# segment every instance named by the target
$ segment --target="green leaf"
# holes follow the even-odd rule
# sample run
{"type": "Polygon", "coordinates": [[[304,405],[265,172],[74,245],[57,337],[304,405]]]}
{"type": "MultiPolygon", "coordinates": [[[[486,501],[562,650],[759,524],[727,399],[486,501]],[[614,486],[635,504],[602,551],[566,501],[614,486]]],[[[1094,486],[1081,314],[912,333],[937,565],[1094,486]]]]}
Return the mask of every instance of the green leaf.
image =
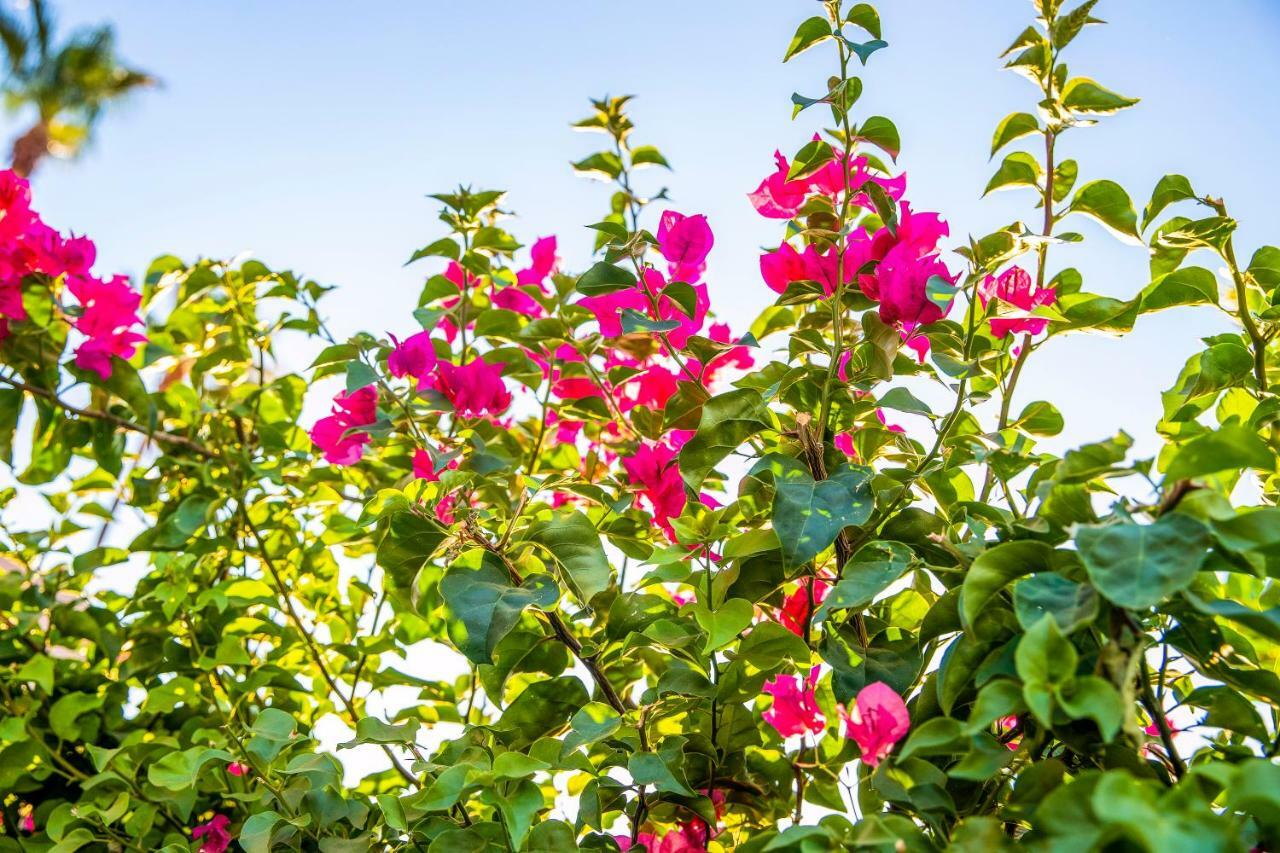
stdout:
{"type": "Polygon", "coordinates": [[[1059,435],[1065,425],[1063,417],[1056,407],[1045,401],[1034,401],[1026,406],[1018,417],[1011,425],[1032,435],[1047,436],[1059,435]]]}
{"type": "Polygon", "coordinates": [[[1124,242],[1140,244],[1136,217],[1130,197],[1119,184],[1109,180],[1097,180],[1084,185],[1078,189],[1069,207],[1070,212],[1079,213],[1093,218],[1105,226],[1124,242]]]}
{"type": "Polygon", "coordinates": [[[815,481],[804,466],[796,460],[777,454],[769,454],[751,469],[752,476],[767,472],[773,475],[775,492],[772,519],[781,547],[785,566],[792,568],[802,565],[815,557],[833,543],[837,535],[846,527],[864,523],[870,516],[873,506],[873,496],[869,483],[871,471],[864,467],[844,464],[831,473],[827,480],[815,481]]]}
{"type": "Polygon", "coordinates": [[[205,764],[212,760],[231,762],[234,756],[224,750],[201,747],[193,747],[184,751],[167,752],[147,766],[147,780],[153,785],[173,791],[181,791],[195,785],[205,764]]]}
{"type": "Polygon", "coordinates": [[[582,511],[572,511],[532,525],[524,535],[524,540],[540,544],[562,570],[562,577],[577,598],[586,605],[600,593],[609,587],[611,580],[611,569],[597,530],[582,511]]]}
{"type": "Polygon", "coordinates": [[[1125,97],[1106,88],[1088,77],[1071,78],[1063,89],[1061,101],[1064,106],[1076,114],[1089,116],[1098,115],[1108,115],[1137,104],[1139,99],[1125,97]]]}
{"type": "Polygon", "coordinates": [[[888,43],[880,39],[877,39],[862,43],[855,42],[845,38],[843,41],[850,51],[857,56],[863,66],[866,65],[871,55],[877,51],[888,47],[888,43]]]}
{"type": "Polygon", "coordinates": [[[450,568],[440,582],[440,593],[453,615],[460,620],[464,635],[458,648],[473,663],[492,663],[492,654],[499,642],[515,627],[525,607],[532,605],[547,607],[555,602],[557,595],[554,585],[544,576],[531,576],[519,587],[515,586],[496,558],[486,554],[486,559],[478,569],[450,568]]]}
{"type": "Polygon", "coordinates": [[[1204,561],[1210,544],[1208,531],[1203,524],[1186,514],[1167,514],[1148,526],[1126,521],[1118,524],[1077,527],[1075,535],[1076,545],[1091,580],[1101,594],[1119,606],[1139,610],[1154,606],[1167,597],[1187,587],[1204,561]]]}
{"type": "Polygon", "coordinates": [[[881,22],[877,11],[870,3],[859,3],[851,7],[845,16],[845,22],[861,27],[876,39],[882,38],[881,22]]]}
{"type": "Polygon", "coordinates": [[[965,751],[969,745],[969,739],[965,732],[965,728],[959,720],[947,717],[935,717],[914,728],[898,754],[898,760],[905,760],[914,755],[929,756],[956,754],[965,751]]]}
{"type": "Polygon", "coordinates": [[[890,155],[895,162],[901,151],[901,144],[899,132],[895,124],[888,118],[879,115],[869,117],[858,127],[855,133],[855,138],[877,146],[890,155]]]}
{"type": "Polygon", "coordinates": [[[238,839],[245,853],[268,853],[271,849],[271,838],[276,827],[284,818],[274,811],[268,810],[253,814],[246,819],[241,829],[238,839]]]}
{"type": "Polygon", "coordinates": [[[1272,246],[1263,246],[1256,250],[1247,269],[1247,273],[1261,286],[1265,289],[1270,290],[1280,287],[1280,248],[1272,246]]]}
{"type": "Polygon", "coordinates": [[[1092,719],[1097,725],[1105,741],[1110,741],[1118,733],[1123,722],[1125,707],[1121,695],[1111,683],[1097,676],[1088,675],[1074,679],[1058,691],[1058,706],[1074,719],[1085,718],[1092,719]]]}
{"type": "Polygon", "coordinates": [[[621,716],[609,705],[599,702],[590,702],[582,707],[570,720],[571,731],[562,740],[561,756],[566,756],[580,746],[598,742],[609,736],[621,726],[621,716]]]}
{"type": "Polygon", "coordinates": [[[878,402],[879,408],[885,408],[897,411],[933,417],[933,412],[927,404],[920,400],[908,389],[904,387],[894,387],[879,397],[878,402]]]}
{"type": "Polygon", "coordinates": [[[1222,471],[1249,468],[1254,468],[1270,472],[1276,469],[1276,456],[1269,446],[1252,427],[1229,423],[1215,431],[1198,436],[1178,448],[1166,472],[1166,479],[1170,482],[1201,477],[1222,471]]]}
{"type": "Polygon", "coordinates": [[[378,384],[378,375],[371,367],[361,360],[353,360],[347,363],[346,378],[346,392],[351,393],[365,387],[378,384]]]}
{"type": "Polygon", "coordinates": [[[509,837],[513,850],[521,850],[537,815],[546,806],[540,786],[529,780],[522,780],[511,790],[501,793],[494,789],[486,789],[481,796],[481,800],[495,807],[501,815],[509,837]]]}
{"type": "Polygon", "coordinates": [[[826,18],[815,16],[806,20],[799,25],[789,45],[783,58],[784,62],[812,47],[832,37],[831,25],[826,18]]]}
{"type": "Polygon", "coordinates": [[[81,692],[73,692],[61,696],[49,709],[49,727],[58,738],[68,741],[79,741],[82,737],[82,731],[78,721],[82,716],[103,706],[104,696],[81,692]]]}
{"type": "Polygon", "coordinates": [[[616,180],[622,173],[623,165],[618,155],[610,151],[601,151],[593,154],[577,162],[571,163],[572,168],[577,172],[590,176],[597,176],[610,180],[616,180]]]}
{"type": "Polygon", "coordinates": [[[644,752],[639,752],[630,756],[627,763],[628,769],[635,783],[644,786],[652,786],[662,792],[688,797],[696,796],[695,792],[690,789],[685,781],[683,772],[677,767],[673,768],[661,754],[644,752]]]}
{"type": "Polygon", "coordinates": [[[55,670],[53,659],[41,653],[36,653],[24,662],[15,675],[15,680],[36,683],[48,696],[53,693],[55,670]]]}
{"type": "Polygon", "coordinates": [[[754,607],[752,603],[740,598],[730,598],[713,611],[700,601],[693,611],[693,615],[698,623],[707,634],[707,640],[702,653],[706,655],[725,646],[734,640],[752,623],[754,615],[754,607]]]}
{"type": "Polygon", "coordinates": [[[669,163],[656,147],[652,145],[640,145],[631,150],[631,160],[633,168],[641,166],[655,165],[670,169],[669,163]]]}
{"type": "Polygon", "coordinates": [[[1098,0],[1087,0],[1067,14],[1063,15],[1055,20],[1052,27],[1052,38],[1055,48],[1060,51],[1073,41],[1082,29],[1089,24],[1098,24],[1103,22],[1091,16],[1090,12],[1098,0]]]}
{"type": "Polygon", "coordinates": [[[622,329],[624,334],[633,334],[641,332],[650,333],[659,333],[672,331],[680,327],[681,323],[677,320],[655,320],[633,309],[624,309],[620,316],[622,329]]]}
{"type": "Polygon", "coordinates": [[[696,434],[680,449],[679,468],[686,485],[695,495],[701,491],[703,483],[715,466],[752,436],[770,427],[771,416],[759,392],[749,389],[739,389],[712,398],[704,404],[696,434]]]}
{"type": "Polygon", "coordinates": [[[1098,613],[1098,596],[1093,588],[1084,584],[1078,584],[1054,572],[1039,572],[1017,583],[1014,587],[1014,611],[1020,625],[1026,630],[1037,624],[1046,615],[1052,616],[1064,634],[1069,634],[1093,622],[1098,613]]]}
{"type": "Polygon", "coordinates": [[[581,680],[572,676],[561,676],[532,683],[507,707],[496,727],[504,733],[504,739],[511,749],[523,750],[540,738],[548,735],[564,726],[578,711],[588,704],[590,698],[581,680]]]}
{"type": "Polygon", "coordinates": [[[1186,177],[1178,174],[1170,174],[1162,177],[1154,188],[1150,201],[1144,210],[1142,225],[1144,231],[1157,216],[1171,204],[1184,200],[1196,199],[1197,195],[1186,177]]]}
{"type": "Polygon", "coordinates": [[[362,717],[357,721],[355,737],[351,740],[337,745],[338,749],[349,749],[359,745],[368,743],[387,744],[405,744],[414,743],[421,721],[413,717],[400,724],[392,724],[374,717],[362,717]]]}
{"type": "Polygon", "coordinates": [[[636,285],[636,277],[630,272],[613,264],[602,261],[595,264],[578,278],[575,286],[578,292],[587,296],[600,295],[628,289],[636,285]]]}
{"type": "Polygon", "coordinates": [[[1140,309],[1144,314],[1176,306],[1204,304],[1219,304],[1219,292],[1217,278],[1211,271],[1202,267],[1194,266],[1179,268],[1156,279],[1146,286],[1140,294],[1140,309]]]}
{"type": "Polygon", "coordinates": [[[1053,547],[1038,541],[1026,540],[1003,543],[984,551],[975,559],[964,577],[961,605],[962,622],[967,626],[972,626],[994,596],[1013,580],[1026,575],[1050,569],[1053,556],[1053,547]]]}
{"type": "Polygon", "coordinates": [[[411,588],[419,571],[428,564],[439,546],[443,543],[447,535],[443,528],[431,518],[408,510],[395,512],[389,516],[385,533],[378,545],[376,561],[387,573],[393,585],[399,589],[411,588]]]}
{"type": "Polygon", "coordinates": [[[983,192],[984,196],[996,190],[1016,186],[1039,187],[1042,172],[1039,162],[1030,154],[1023,152],[1014,152],[1005,157],[1000,167],[990,180],[983,192]]]}
{"type": "Polygon", "coordinates": [[[811,176],[834,159],[834,152],[830,144],[820,139],[815,139],[803,146],[795,156],[792,161],[786,180],[792,181],[811,176]]]}
{"type": "Polygon", "coordinates": [[[842,578],[830,591],[813,616],[814,621],[822,621],[832,612],[840,610],[864,610],[882,592],[906,573],[912,561],[912,551],[906,546],[898,542],[878,541],[869,543],[860,548],[845,567],[842,578]]]}
{"type": "Polygon", "coordinates": [[[1078,659],[1076,649],[1060,631],[1055,620],[1047,616],[1020,637],[1015,655],[1015,663],[1018,675],[1022,679],[1024,700],[1042,726],[1052,726],[1053,686],[1066,683],[1074,678],[1078,659]]]}
{"type": "Polygon", "coordinates": [[[1024,136],[1040,131],[1039,121],[1036,117],[1028,113],[1014,112],[1005,117],[998,125],[994,134],[991,149],[992,157],[1003,147],[1013,141],[1024,136]]]}
{"type": "Polygon", "coordinates": [[[414,252],[412,256],[405,264],[405,267],[423,258],[436,256],[443,257],[456,261],[460,258],[461,251],[457,242],[450,238],[442,238],[414,252]]]}

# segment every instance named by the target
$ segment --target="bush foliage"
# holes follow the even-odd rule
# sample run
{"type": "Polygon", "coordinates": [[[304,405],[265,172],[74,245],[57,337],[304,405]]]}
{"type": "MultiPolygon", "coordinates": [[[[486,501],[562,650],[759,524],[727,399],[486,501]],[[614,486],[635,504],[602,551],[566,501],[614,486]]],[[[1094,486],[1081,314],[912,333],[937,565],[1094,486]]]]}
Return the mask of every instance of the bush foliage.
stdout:
{"type": "Polygon", "coordinates": [[[657,147],[639,141],[624,98],[601,98],[577,125],[605,142],[573,168],[612,186],[593,257],[562,266],[553,237],[521,245],[500,192],[463,188],[435,195],[442,230],[410,259],[427,271],[417,308],[389,331],[335,339],[323,318],[324,286],[254,261],[156,259],[141,283],[96,275],[92,242],[59,234],[33,211],[27,182],[7,172],[0,185],[0,455],[14,472],[0,532],[0,850],[573,850],[1197,850],[1275,849],[1280,836],[1278,431],[1280,248],[1238,252],[1226,203],[1173,174],[1161,179],[1140,216],[1125,189],[1066,156],[1076,134],[1137,102],[1067,68],[1069,48],[1094,23],[1094,0],[1072,9],[1044,0],[1003,59],[1035,89],[995,130],[991,151],[1003,158],[985,188],[1025,191],[1027,221],[965,239],[909,202],[893,120],[861,112],[862,75],[886,44],[872,6],[825,0],[784,50],[828,54],[832,77],[792,98],[796,120],[827,126],[768,173],[749,201],[780,230],[759,263],[773,302],[747,330],[712,322],[703,269],[715,242],[712,222],[672,210],[647,177],[669,165],[657,147]],[[1241,329],[1209,337],[1164,392],[1158,457],[1137,460],[1123,432],[1056,456],[1036,443],[1064,429],[1058,409],[1018,385],[1025,363],[1066,333],[1126,333],[1150,311],[1213,305],[1241,329]],[[1096,294],[1070,264],[1092,242],[1075,230],[1087,218],[1149,252],[1151,277],[1124,297],[1096,294]],[[307,390],[318,380],[333,409],[317,421],[302,416],[307,390]],[[321,749],[322,720],[345,725],[345,741],[321,749]],[[298,353],[318,354],[307,370],[290,372],[298,353]]]}

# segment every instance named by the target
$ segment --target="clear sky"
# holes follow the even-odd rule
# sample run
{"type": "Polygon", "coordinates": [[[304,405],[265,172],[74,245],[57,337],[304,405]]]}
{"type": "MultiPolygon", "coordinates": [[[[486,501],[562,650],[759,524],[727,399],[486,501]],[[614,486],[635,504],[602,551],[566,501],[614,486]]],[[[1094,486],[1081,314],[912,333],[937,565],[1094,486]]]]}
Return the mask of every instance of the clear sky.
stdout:
{"type": "MultiPolygon", "coordinates": [[[[522,239],[557,233],[567,269],[585,268],[590,238],[582,225],[599,219],[607,198],[603,186],[575,178],[566,164],[601,139],[568,131],[593,94],[633,92],[638,141],[660,145],[676,171],[645,178],[669,184],[675,208],[708,214],[718,236],[709,271],[713,307],[741,331],[768,299],[756,267],[757,247],[777,240],[777,225],[755,216],[744,196],[769,168],[775,146],[791,152],[816,128],[817,109],[790,121],[789,94],[821,91],[832,60],[820,49],[785,66],[778,60],[797,22],[819,10],[813,0],[662,0],[623,4],[583,0],[360,4],[331,2],[140,3],[135,0],[68,0],[62,4],[63,24],[114,21],[124,57],[164,79],[163,89],[143,94],[104,120],[97,145],[75,164],[51,163],[35,179],[38,205],[51,225],[90,234],[100,245],[99,270],[139,274],[155,254],[228,256],[247,250],[268,262],[341,286],[328,303],[336,329],[405,330],[424,269],[400,266],[412,251],[440,235],[429,193],[463,182],[508,189],[522,239]]],[[[1072,70],[1144,101],[1098,127],[1069,134],[1062,147],[1081,162],[1081,181],[1105,176],[1123,181],[1140,209],[1159,175],[1184,172],[1201,192],[1223,195],[1242,223],[1237,242],[1246,258],[1260,242],[1280,242],[1276,82],[1280,80],[1280,3],[1273,0],[1103,0],[1095,11],[1111,25],[1087,30],[1066,55],[1072,70]]],[[[881,0],[888,49],[872,58],[859,111],[892,116],[901,130],[915,208],[942,211],[959,239],[1035,214],[1024,191],[978,197],[994,167],[986,160],[992,129],[1005,113],[1034,108],[1034,88],[1000,66],[997,56],[1032,17],[1028,0],[881,0]]],[[[1211,313],[1182,310],[1149,317],[1123,342],[1081,336],[1054,343],[1029,364],[1020,401],[1051,396],[1068,416],[1067,443],[1103,437],[1121,426],[1142,435],[1158,417],[1158,398],[1202,336],[1225,328],[1211,313]]],[[[1083,222],[1089,243],[1054,252],[1086,273],[1086,288],[1127,298],[1147,283],[1145,253],[1083,222]]],[[[2,126],[12,136],[21,122],[11,118],[2,126]]]]}

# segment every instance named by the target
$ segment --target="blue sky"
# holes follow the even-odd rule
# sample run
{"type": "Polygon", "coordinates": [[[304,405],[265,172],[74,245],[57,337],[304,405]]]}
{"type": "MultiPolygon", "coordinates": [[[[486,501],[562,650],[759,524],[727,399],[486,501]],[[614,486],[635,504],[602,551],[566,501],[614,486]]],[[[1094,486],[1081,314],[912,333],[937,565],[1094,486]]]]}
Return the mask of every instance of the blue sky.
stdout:
{"type": "MultiPolygon", "coordinates": [[[[432,203],[423,196],[461,182],[507,189],[521,238],[558,233],[567,268],[585,267],[591,239],[581,225],[598,220],[608,197],[603,186],[575,178],[567,166],[600,138],[572,134],[567,123],[585,113],[589,95],[633,92],[638,141],[660,145],[676,171],[645,177],[668,185],[677,209],[708,214],[718,237],[709,270],[713,306],[739,330],[768,302],[756,265],[757,247],[777,240],[777,224],[757,218],[744,197],[770,167],[773,149],[794,150],[816,128],[816,110],[790,121],[789,94],[821,91],[832,62],[821,49],[783,66],[778,59],[798,21],[819,10],[814,0],[654,0],[636,5],[570,0],[543,2],[360,4],[329,2],[138,3],[134,0],[73,0],[62,4],[63,24],[115,21],[123,55],[166,83],[107,117],[96,145],[77,164],[51,163],[36,178],[37,205],[52,224],[92,235],[100,247],[99,269],[139,274],[155,254],[228,256],[243,252],[339,286],[328,305],[336,329],[406,330],[423,270],[400,266],[413,250],[440,235],[432,203]]],[[[1081,162],[1081,179],[1121,179],[1140,207],[1161,174],[1182,171],[1200,191],[1224,196],[1242,223],[1237,243],[1246,258],[1259,243],[1278,241],[1274,200],[1279,194],[1276,81],[1280,79],[1280,4],[1270,0],[1104,0],[1095,11],[1111,25],[1088,29],[1066,55],[1072,70],[1144,101],[1098,127],[1068,134],[1062,148],[1081,162]]],[[[997,56],[1031,18],[1028,0],[885,0],[879,4],[891,47],[872,58],[860,111],[890,115],[902,131],[913,206],[943,212],[958,239],[1034,214],[1025,192],[978,197],[994,167],[986,160],[992,129],[1006,113],[1035,106],[1031,84],[1001,69],[997,56]]],[[[1158,416],[1158,398],[1202,336],[1225,328],[1208,312],[1181,311],[1152,316],[1122,342],[1081,336],[1054,343],[1029,364],[1019,401],[1051,396],[1068,416],[1067,444],[1103,436],[1121,427],[1144,434],[1158,416]]],[[[1145,253],[1083,223],[1089,242],[1057,252],[1058,261],[1082,268],[1089,289],[1127,298],[1147,282],[1145,253]]],[[[3,124],[11,137],[22,122],[13,117],[3,124]]]]}

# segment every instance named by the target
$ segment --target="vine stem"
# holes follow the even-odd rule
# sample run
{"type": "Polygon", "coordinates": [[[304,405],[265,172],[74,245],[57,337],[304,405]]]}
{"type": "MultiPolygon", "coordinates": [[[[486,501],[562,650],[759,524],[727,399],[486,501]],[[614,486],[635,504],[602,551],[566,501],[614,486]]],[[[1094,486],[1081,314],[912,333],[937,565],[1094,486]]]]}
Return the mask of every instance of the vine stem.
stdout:
{"type": "MultiPolygon", "coordinates": [[[[583,655],[581,642],[574,636],[558,613],[540,609],[536,610],[545,620],[558,640],[583,664],[610,706],[622,716],[630,710],[606,676],[595,655],[583,655]]],[[[523,584],[523,578],[504,549],[492,542],[480,532],[468,527],[468,533],[472,541],[494,555],[502,562],[513,582],[517,585],[523,584]]]]}
{"type": "MultiPolygon", "coordinates": [[[[358,722],[359,715],[352,700],[341,689],[336,679],[330,671],[311,633],[303,622],[293,603],[283,579],[270,556],[260,533],[249,517],[242,504],[240,512],[243,523],[257,545],[257,555],[275,587],[284,612],[303,639],[305,646],[331,693],[337,696],[355,727],[358,722]]],[[[421,789],[422,783],[398,758],[388,744],[379,744],[395,769],[410,784],[421,789]]],[[[409,748],[420,760],[424,760],[412,743],[409,748]]]]}
{"type": "MultiPolygon", "coordinates": [[[[1240,269],[1235,253],[1233,237],[1228,236],[1220,253],[1230,272],[1232,278],[1240,320],[1251,343],[1253,354],[1255,380],[1261,393],[1269,389],[1266,374],[1266,353],[1267,339],[1262,335],[1248,306],[1248,291],[1244,273],[1240,269]]],[[[1226,206],[1220,199],[1208,199],[1209,203],[1221,217],[1227,218],[1226,206]]]]}
{"type": "Polygon", "coordinates": [[[160,430],[152,430],[128,419],[100,410],[77,406],[66,401],[52,391],[1,375],[0,382],[13,388],[43,399],[74,415],[104,421],[125,430],[142,434],[156,441],[183,447],[207,458],[219,458],[219,454],[196,441],[184,436],[160,430]]]}

